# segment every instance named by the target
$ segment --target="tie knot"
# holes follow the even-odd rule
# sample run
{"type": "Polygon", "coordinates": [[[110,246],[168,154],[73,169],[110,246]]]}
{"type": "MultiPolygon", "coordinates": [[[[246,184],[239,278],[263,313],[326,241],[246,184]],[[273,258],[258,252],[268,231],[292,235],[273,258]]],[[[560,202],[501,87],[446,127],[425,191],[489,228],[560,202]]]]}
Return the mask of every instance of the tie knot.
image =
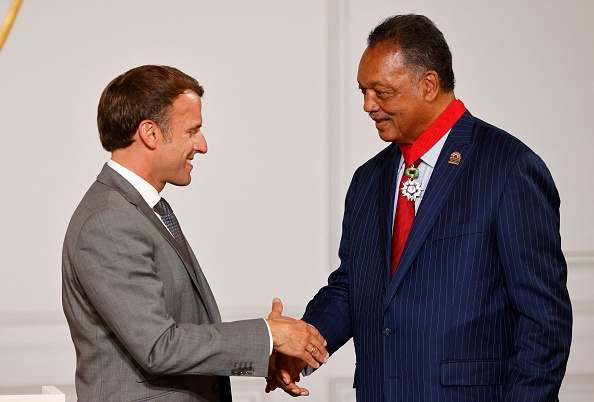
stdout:
{"type": "Polygon", "coordinates": [[[157,204],[155,205],[153,209],[161,216],[167,216],[172,214],[173,212],[171,207],[168,203],[164,198],[161,198],[157,204]]]}

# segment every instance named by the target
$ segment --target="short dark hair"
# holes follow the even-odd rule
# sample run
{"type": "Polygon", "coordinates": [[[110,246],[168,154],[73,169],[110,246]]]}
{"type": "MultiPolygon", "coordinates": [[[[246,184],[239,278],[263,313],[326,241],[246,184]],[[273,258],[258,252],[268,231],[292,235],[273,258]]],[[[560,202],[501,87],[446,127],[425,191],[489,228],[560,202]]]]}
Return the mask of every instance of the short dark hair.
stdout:
{"type": "Polygon", "coordinates": [[[205,94],[203,87],[193,78],[173,67],[153,65],[145,65],[130,70],[111,81],[102,93],[98,106],[97,121],[100,139],[104,149],[111,152],[117,149],[126,148],[134,142],[133,137],[141,121],[148,119],[153,120],[165,134],[169,133],[169,111],[175,99],[187,90],[193,91],[201,97],[205,94]]]}
{"type": "Polygon", "coordinates": [[[442,90],[449,92],[454,91],[455,79],[452,64],[452,55],[448,45],[442,33],[430,19],[422,15],[408,14],[406,15],[396,15],[386,18],[376,27],[372,30],[367,39],[368,47],[372,47],[380,43],[387,43],[400,47],[403,55],[405,64],[419,77],[427,71],[432,70],[437,72],[442,90]]]}

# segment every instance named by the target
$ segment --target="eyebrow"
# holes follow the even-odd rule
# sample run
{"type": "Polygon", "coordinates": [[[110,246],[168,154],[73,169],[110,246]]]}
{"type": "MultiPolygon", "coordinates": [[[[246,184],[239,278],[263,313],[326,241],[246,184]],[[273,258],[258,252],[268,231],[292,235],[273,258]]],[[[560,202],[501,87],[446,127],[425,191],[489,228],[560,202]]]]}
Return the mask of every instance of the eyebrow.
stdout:
{"type": "Polygon", "coordinates": [[[375,88],[379,87],[383,89],[387,89],[394,90],[395,88],[394,86],[388,85],[384,83],[381,83],[377,81],[373,82],[369,85],[370,86],[364,87],[361,83],[357,83],[359,84],[358,87],[360,89],[364,89],[375,88]]]}

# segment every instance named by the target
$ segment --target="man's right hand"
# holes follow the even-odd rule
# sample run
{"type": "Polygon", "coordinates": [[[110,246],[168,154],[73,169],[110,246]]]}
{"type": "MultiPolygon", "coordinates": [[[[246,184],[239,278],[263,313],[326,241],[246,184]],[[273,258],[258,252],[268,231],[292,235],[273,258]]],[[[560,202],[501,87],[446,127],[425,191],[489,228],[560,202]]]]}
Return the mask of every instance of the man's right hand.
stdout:
{"type": "Polygon", "coordinates": [[[282,316],[283,306],[280,299],[274,298],[272,305],[272,310],[267,319],[272,335],[274,350],[280,353],[300,359],[314,368],[319,368],[321,363],[326,363],[328,359],[329,355],[325,347],[327,343],[318,330],[303,321],[294,319],[290,317],[282,316]]]}

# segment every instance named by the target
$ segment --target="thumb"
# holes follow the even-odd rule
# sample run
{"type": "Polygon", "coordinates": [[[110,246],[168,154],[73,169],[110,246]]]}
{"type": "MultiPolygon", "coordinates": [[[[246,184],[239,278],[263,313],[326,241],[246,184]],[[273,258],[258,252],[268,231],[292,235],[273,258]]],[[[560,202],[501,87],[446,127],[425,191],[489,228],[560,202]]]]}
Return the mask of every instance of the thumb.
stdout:
{"type": "Polygon", "coordinates": [[[272,304],[272,310],[268,317],[269,319],[273,318],[277,318],[281,316],[283,311],[283,307],[282,302],[279,298],[274,298],[272,304]]]}

